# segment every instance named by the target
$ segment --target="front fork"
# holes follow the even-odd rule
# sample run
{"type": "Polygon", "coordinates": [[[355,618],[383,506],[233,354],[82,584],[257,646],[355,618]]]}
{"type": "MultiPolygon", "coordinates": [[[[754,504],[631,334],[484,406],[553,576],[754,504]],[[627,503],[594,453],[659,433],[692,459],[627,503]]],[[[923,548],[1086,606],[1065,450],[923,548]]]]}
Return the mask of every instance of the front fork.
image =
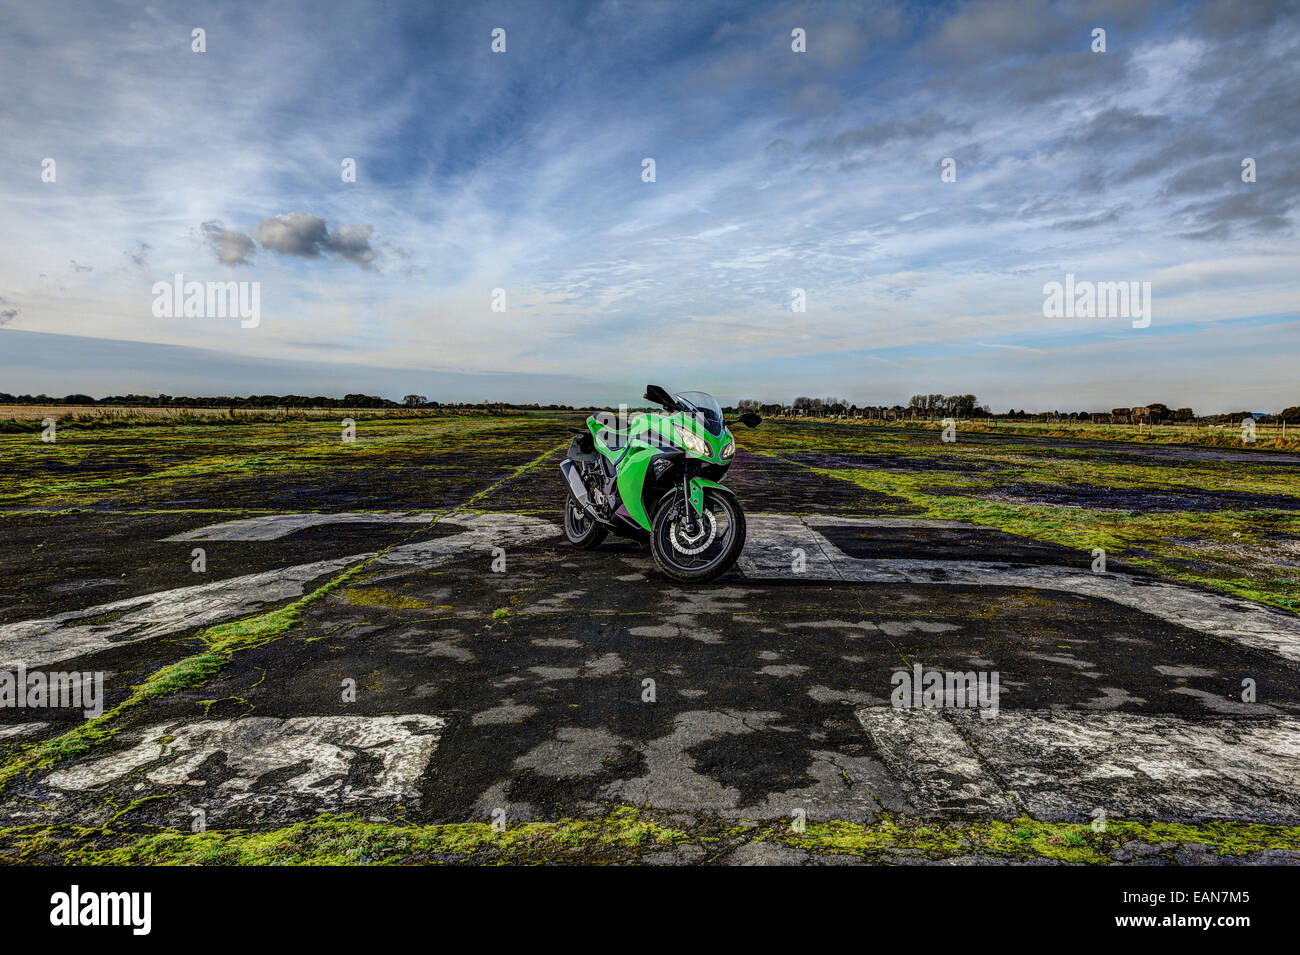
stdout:
{"type": "Polygon", "coordinates": [[[690,537],[695,535],[695,514],[702,514],[702,489],[699,494],[700,500],[698,504],[692,495],[695,488],[695,480],[690,477],[689,473],[683,473],[683,488],[684,500],[690,503],[684,507],[684,521],[683,532],[690,537]]]}

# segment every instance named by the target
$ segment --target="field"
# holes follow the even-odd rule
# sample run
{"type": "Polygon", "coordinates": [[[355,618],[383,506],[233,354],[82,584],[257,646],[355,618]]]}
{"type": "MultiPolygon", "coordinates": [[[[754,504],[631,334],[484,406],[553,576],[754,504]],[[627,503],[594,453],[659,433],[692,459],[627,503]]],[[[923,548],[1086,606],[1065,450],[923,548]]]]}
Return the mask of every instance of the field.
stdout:
{"type": "Polygon", "coordinates": [[[1300,458],[1271,436],[1246,449],[1229,441],[965,426],[946,444],[937,428],[777,420],[742,434],[730,483],[750,514],[748,544],[737,569],[711,586],[683,589],[658,577],[647,552],[624,541],[577,553],[558,534],[563,491],[556,467],[577,417],[558,414],[355,414],[355,441],[343,441],[342,412],[227,414],[65,416],[52,443],[41,441],[39,419],[16,422],[0,439],[6,481],[0,489],[0,670],[103,674],[103,713],[88,719],[76,709],[0,709],[0,859],[22,862],[328,862],[957,863],[991,861],[1196,864],[1300,861],[1300,458]],[[913,668],[998,676],[997,710],[891,706],[895,675],[913,668]]]}

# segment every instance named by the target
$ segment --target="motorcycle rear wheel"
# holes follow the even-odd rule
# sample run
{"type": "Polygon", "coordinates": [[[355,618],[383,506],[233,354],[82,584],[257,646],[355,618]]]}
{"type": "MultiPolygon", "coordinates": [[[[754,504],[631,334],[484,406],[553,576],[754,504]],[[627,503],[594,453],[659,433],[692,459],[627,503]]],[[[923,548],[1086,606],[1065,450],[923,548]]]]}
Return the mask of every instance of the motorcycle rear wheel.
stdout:
{"type": "Polygon", "coordinates": [[[570,494],[566,499],[564,519],[564,528],[566,536],[570,543],[580,549],[586,550],[596,548],[606,537],[609,532],[584,510],[570,494]]]}

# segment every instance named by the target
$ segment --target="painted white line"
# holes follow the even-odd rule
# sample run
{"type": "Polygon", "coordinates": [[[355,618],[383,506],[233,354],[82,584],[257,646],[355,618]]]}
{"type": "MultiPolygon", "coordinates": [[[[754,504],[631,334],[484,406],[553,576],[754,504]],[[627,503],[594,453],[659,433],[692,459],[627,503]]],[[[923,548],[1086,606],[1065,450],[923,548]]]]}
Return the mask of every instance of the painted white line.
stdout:
{"type": "Polygon", "coordinates": [[[1087,821],[1097,809],[1109,818],[1181,820],[1240,819],[1292,824],[1300,820],[1300,719],[1291,716],[1261,719],[1205,718],[1117,713],[1000,710],[998,717],[984,720],[974,711],[867,707],[855,713],[888,767],[916,799],[919,814],[939,816],[962,811],[1007,818],[1016,814],[1011,801],[1001,790],[1005,783],[1015,802],[1040,819],[1087,821]]]}
{"type": "MultiPolygon", "coordinates": [[[[1167,580],[1116,573],[1094,574],[1070,567],[991,561],[856,558],[848,555],[812,527],[809,522],[825,523],[825,519],[760,515],[746,519],[750,530],[738,566],[746,577],[890,583],[1014,587],[1062,591],[1107,600],[1187,628],[1278,654],[1289,660],[1300,661],[1300,617],[1239,598],[1199,591],[1167,580]],[[802,574],[792,572],[793,552],[803,550],[807,566],[802,574]]],[[[858,522],[842,519],[835,523],[853,524],[858,522]]]]}
{"type": "Polygon", "coordinates": [[[377,512],[373,513],[310,513],[267,515],[229,521],[207,526],[165,538],[166,542],[209,541],[264,541],[277,540],[307,528],[333,524],[427,524],[437,516],[437,512],[377,512]]]}
{"type": "Polygon", "coordinates": [[[36,734],[48,728],[51,724],[43,722],[33,722],[31,723],[11,724],[0,726],[0,740],[23,737],[36,734]]]}
{"type": "Polygon", "coordinates": [[[441,522],[462,528],[461,533],[412,542],[393,547],[381,555],[378,564],[406,568],[412,566],[436,566],[456,558],[479,553],[489,557],[494,547],[506,548],[530,544],[563,534],[558,525],[531,516],[494,512],[479,513],[459,513],[443,518],[441,522]]]}
{"type": "Polygon", "coordinates": [[[953,725],[934,710],[903,710],[890,707],[868,707],[856,711],[857,719],[871,737],[880,758],[913,805],[915,814],[926,817],[963,815],[1012,819],[1020,814],[1015,803],[983,765],[953,725]]]}
{"type": "Polygon", "coordinates": [[[22,666],[35,669],[112,647],[206,626],[258,612],[270,604],[303,596],[310,584],[336,574],[364,555],[354,556],[290,567],[124,599],[29,621],[0,625],[0,669],[15,669],[22,666]]]}
{"type": "Polygon", "coordinates": [[[253,804],[274,816],[281,801],[317,805],[323,809],[354,809],[369,802],[396,801],[409,805],[418,802],[419,784],[445,728],[445,719],[427,715],[397,716],[320,716],[285,718],[255,717],[162,724],[135,733],[134,747],[54,771],[43,780],[57,804],[61,793],[79,793],[126,781],[137,770],[153,786],[175,787],[178,796],[190,805],[201,804],[211,812],[253,804]]]}
{"type": "MultiPolygon", "coordinates": [[[[324,561],[298,565],[135,597],[28,621],[0,625],[0,669],[39,668],[103,649],[211,625],[255,613],[275,603],[303,596],[311,586],[378,552],[366,552],[324,561]]],[[[561,534],[557,526],[536,518],[498,513],[457,514],[443,518],[443,522],[461,529],[461,533],[391,547],[376,563],[382,567],[437,566],[481,551],[487,557],[493,547],[518,546],[561,534]]]]}

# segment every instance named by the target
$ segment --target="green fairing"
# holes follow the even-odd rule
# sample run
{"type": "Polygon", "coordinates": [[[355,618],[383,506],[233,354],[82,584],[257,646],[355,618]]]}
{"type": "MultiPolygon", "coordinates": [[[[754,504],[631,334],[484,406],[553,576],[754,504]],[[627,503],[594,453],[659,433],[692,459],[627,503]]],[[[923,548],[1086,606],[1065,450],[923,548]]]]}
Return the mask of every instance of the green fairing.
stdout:
{"type": "Polygon", "coordinates": [[[634,521],[647,530],[651,529],[651,524],[640,497],[640,493],[644,483],[645,475],[650,463],[657,451],[640,447],[631,448],[619,468],[616,479],[620,497],[624,506],[634,521]]]}
{"type": "MultiPolygon", "coordinates": [[[[665,447],[682,448],[673,428],[680,427],[704,441],[710,453],[694,457],[723,464],[730,459],[722,457],[722,450],[734,440],[730,430],[724,427],[721,434],[715,437],[680,412],[671,414],[639,413],[629,416],[623,448],[611,448],[601,439],[621,432],[604,426],[594,415],[587,419],[587,425],[598,451],[615,465],[619,496],[630,517],[645,530],[651,530],[651,523],[641,499],[647,470],[654,457],[664,451],[665,447]]],[[[697,477],[690,482],[690,498],[693,510],[703,514],[703,488],[710,487],[727,490],[713,481],[697,477]]]]}

